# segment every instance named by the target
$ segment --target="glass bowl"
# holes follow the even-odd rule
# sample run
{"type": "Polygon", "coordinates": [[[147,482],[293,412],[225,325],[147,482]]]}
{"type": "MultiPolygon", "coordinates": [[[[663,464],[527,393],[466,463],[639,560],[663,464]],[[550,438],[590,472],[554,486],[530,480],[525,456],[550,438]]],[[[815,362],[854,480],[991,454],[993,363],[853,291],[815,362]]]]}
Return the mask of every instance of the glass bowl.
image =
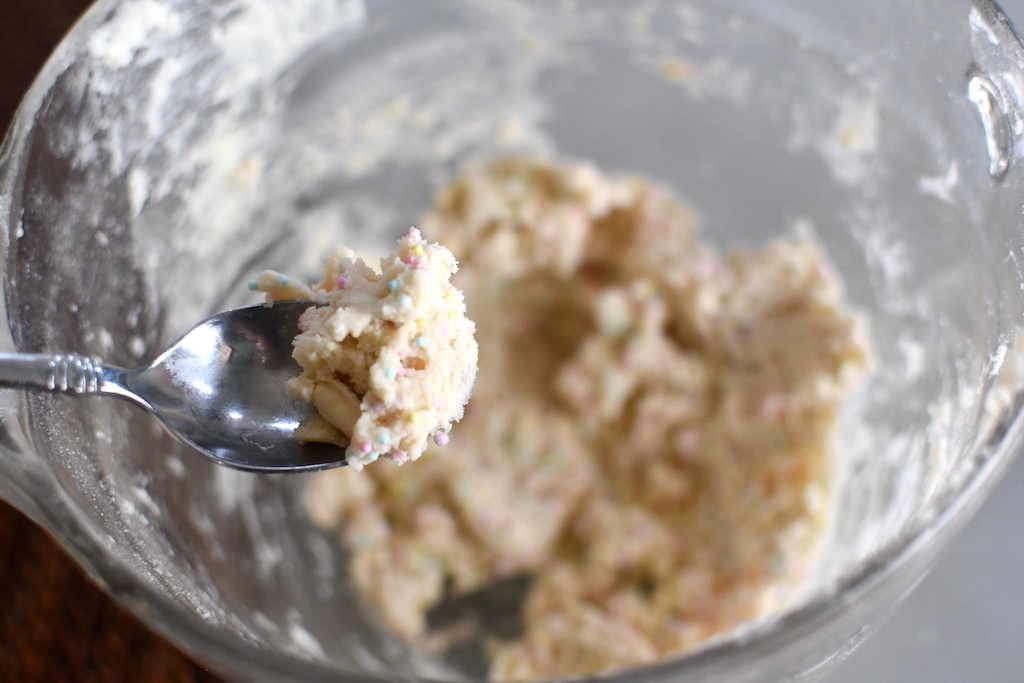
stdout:
{"type": "MultiPolygon", "coordinates": [[[[339,243],[374,251],[415,222],[436,188],[470,159],[513,152],[590,159],[606,169],[641,172],[671,187],[696,207],[709,240],[725,247],[758,244],[799,224],[810,224],[846,283],[848,298],[869,315],[878,365],[845,416],[836,447],[838,482],[834,518],[816,577],[793,608],[685,656],[622,674],[616,680],[786,680],[816,673],[851,650],[919,580],[946,541],[977,507],[1020,443],[1024,219],[1020,216],[1023,47],[999,8],[986,0],[821,2],[789,0],[519,2],[512,0],[294,0],[99,0],[64,40],[27,94],[0,154],[0,225],[4,245],[3,350],[74,350],[126,366],[141,365],[197,320],[220,309],[254,302],[244,283],[263,266],[314,276],[324,251],[339,243]]],[[[345,580],[345,551],[310,523],[302,501],[308,478],[243,474],[216,466],[172,443],[152,419],[115,400],[0,391],[0,494],[47,530],[110,593],[152,627],[216,671],[236,680],[347,680],[472,677],[474,670],[431,660],[391,637],[345,580]]]]}

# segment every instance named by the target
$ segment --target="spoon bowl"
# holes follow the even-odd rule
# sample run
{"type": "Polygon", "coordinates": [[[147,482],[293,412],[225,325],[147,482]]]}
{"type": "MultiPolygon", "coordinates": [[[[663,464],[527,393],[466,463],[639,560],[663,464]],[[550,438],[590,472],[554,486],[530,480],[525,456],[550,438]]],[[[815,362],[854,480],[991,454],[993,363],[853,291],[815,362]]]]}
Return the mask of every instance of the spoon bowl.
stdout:
{"type": "Polygon", "coordinates": [[[303,301],[251,306],[223,312],[199,323],[144,369],[128,369],[112,366],[75,354],[0,354],[0,385],[25,386],[83,396],[96,395],[116,396],[137,404],[154,415],[174,437],[218,463],[241,470],[272,473],[314,471],[345,465],[344,450],[334,445],[298,442],[293,433],[302,421],[316,412],[310,404],[287,394],[286,381],[301,371],[291,355],[292,340],[298,332],[298,318],[312,304],[303,301]]]}

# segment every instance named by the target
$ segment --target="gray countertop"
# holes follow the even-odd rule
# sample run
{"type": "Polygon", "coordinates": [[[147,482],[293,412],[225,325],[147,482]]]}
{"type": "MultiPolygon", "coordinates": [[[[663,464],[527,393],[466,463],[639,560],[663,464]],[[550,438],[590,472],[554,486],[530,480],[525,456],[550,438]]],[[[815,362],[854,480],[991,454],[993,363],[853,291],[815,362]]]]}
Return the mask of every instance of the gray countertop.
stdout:
{"type": "MultiPolygon", "coordinates": [[[[823,678],[824,683],[1019,683],[1024,682],[1024,455],[1017,458],[982,509],[945,551],[938,563],[895,614],[845,661],[833,667],[823,678]]],[[[1004,0],[1001,4],[1020,30],[1024,28],[1024,0],[1004,0]]]]}
{"type": "Polygon", "coordinates": [[[1024,681],[1024,501],[1024,456],[1018,457],[978,514],[945,550],[935,567],[889,620],[880,627],[857,651],[822,678],[825,683],[993,683],[997,682],[1018,683],[1024,681]]]}

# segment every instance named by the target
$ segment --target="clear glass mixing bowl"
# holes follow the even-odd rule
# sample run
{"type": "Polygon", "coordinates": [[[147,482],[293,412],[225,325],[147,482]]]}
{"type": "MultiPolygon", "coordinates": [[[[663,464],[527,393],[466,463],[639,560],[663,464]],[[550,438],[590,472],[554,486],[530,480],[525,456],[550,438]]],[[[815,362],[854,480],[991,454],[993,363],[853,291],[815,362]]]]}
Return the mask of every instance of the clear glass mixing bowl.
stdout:
{"type": "MultiPolygon", "coordinates": [[[[849,651],[919,579],[948,537],[976,507],[1020,443],[1018,327],[1024,302],[1021,134],[1024,51],[1000,10],[990,2],[757,0],[548,2],[420,0],[100,0],[62,43],[30,90],[4,143],[0,165],[0,228],[5,246],[2,349],[77,351],[125,365],[142,364],[203,315],[253,301],[244,284],[262,266],[314,275],[324,250],[340,242],[372,250],[414,223],[436,187],[470,158],[514,152],[589,158],[607,169],[640,171],[671,186],[698,208],[708,238],[723,246],[759,243],[800,223],[812,223],[856,305],[869,313],[879,365],[846,416],[836,450],[841,482],[827,550],[813,586],[792,610],[687,656],[622,675],[619,680],[782,680],[812,672],[849,651]]],[[[345,581],[345,552],[308,522],[301,498],[307,479],[250,475],[219,468],[176,446],[151,420],[124,403],[2,390],[0,394],[0,494],[46,528],[97,581],[150,625],[218,672],[237,679],[366,680],[371,677],[458,676],[450,663],[432,663],[389,636],[345,581]]]]}

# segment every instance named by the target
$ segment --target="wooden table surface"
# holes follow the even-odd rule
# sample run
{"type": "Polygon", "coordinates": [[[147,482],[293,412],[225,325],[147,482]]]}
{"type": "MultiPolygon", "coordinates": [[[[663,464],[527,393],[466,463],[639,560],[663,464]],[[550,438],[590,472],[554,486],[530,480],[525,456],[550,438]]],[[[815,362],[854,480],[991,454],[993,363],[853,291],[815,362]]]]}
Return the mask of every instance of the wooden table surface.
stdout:
{"type": "MultiPolygon", "coordinates": [[[[163,641],[103,593],[74,565],[51,539],[10,506],[0,503],[0,681],[92,682],[179,681],[215,682],[219,679],[163,641]]],[[[0,25],[0,131],[5,131],[21,98],[52,49],[89,4],[86,0],[4,0],[0,25]]]]}

